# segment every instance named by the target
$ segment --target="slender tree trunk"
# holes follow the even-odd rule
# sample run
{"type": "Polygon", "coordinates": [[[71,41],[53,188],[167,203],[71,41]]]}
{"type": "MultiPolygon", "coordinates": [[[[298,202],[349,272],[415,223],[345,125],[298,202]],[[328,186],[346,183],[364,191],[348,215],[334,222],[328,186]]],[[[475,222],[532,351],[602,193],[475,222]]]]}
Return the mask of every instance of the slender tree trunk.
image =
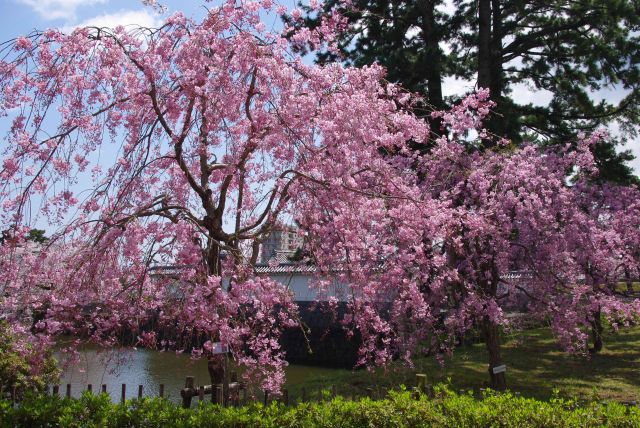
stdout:
{"type": "MultiPolygon", "coordinates": [[[[427,98],[430,105],[437,110],[445,109],[442,91],[442,52],[440,46],[440,37],[435,16],[435,8],[440,0],[427,0],[418,2],[422,18],[422,33],[425,44],[425,76],[427,80],[427,98]]],[[[442,121],[439,117],[434,119],[429,117],[429,121],[431,130],[436,136],[441,136],[443,132],[441,128],[442,121]]]]}
{"type": "Polygon", "coordinates": [[[224,385],[225,374],[224,359],[224,355],[212,355],[214,356],[209,356],[207,366],[211,382],[212,388],[211,402],[216,404],[216,392],[215,385],[221,384],[224,385]]]}
{"type": "Polygon", "coordinates": [[[601,317],[601,312],[599,308],[598,310],[593,312],[593,319],[591,322],[592,330],[592,334],[593,348],[589,350],[593,354],[599,353],[603,348],[603,327],[601,317]]]}
{"type": "MultiPolygon", "coordinates": [[[[223,402],[227,396],[228,381],[227,380],[227,356],[224,354],[219,354],[215,355],[209,355],[208,360],[207,367],[212,387],[211,402],[215,404],[217,399],[215,385],[223,384],[223,402]]],[[[218,276],[221,274],[220,263],[220,247],[213,239],[209,239],[207,245],[206,254],[207,274],[218,276]]],[[[212,337],[211,340],[215,342],[217,338],[212,337]]]]}
{"type": "Polygon", "coordinates": [[[504,137],[506,135],[508,116],[509,112],[505,108],[505,101],[502,96],[504,88],[502,56],[502,35],[503,31],[502,24],[502,13],[499,0],[492,0],[491,4],[492,6],[492,26],[490,44],[490,82],[489,86],[491,97],[497,104],[495,111],[497,113],[491,116],[489,126],[491,132],[500,137],[504,137]]]}
{"type": "Polygon", "coordinates": [[[625,268],[625,282],[627,287],[625,293],[625,294],[629,296],[633,294],[633,284],[629,270],[625,268]]]}
{"type": "Polygon", "coordinates": [[[490,88],[491,84],[491,9],[491,0],[479,0],[478,9],[478,70],[477,86],[485,88],[490,88]]]}
{"type": "Polygon", "coordinates": [[[437,0],[430,0],[428,1],[420,2],[420,7],[422,14],[422,32],[425,44],[425,54],[428,64],[425,71],[425,75],[427,79],[428,100],[431,105],[438,109],[444,108],[444,101],[442,97],[442,51],[440,48],[440,36],[436,21],[435,12],[435,8],[439,1],[437,0]]]}
{"type": "MultiPolygon", "coordinates": [[[[504,89],[502,54],[502,41],[503,35],[502,22],[503,18],[499,0],[479,0],[478,9],[478,75],[477,86],[489,89],[491,99],[497,103],[494,114],[489,117],[485,125],[488,131],[498,137],[506,136],[508,113],[504,108],[502,96],[504,89]]],[[[486,138],[483,142],[483,148],[491,148],[496,144],[495,139],[486,138]]]]}
{"type": "Polygon", "coordinates": [[[206,254],[206,259],[207,271],[209,275],[220,275],[220,249],[218,243],[213,240],[210,237],[207,243],[206,254]]]}
{"type": "MultiPolygon", "coordinates": [[[[477,62],[477,71],[478,75],[477,80],[477,87],[490,90],[490,97],[493,101],[497,95],[491,91],[493,84],[492,73],[493,69],[492,64],[492,54],[491,50],[492,44],[492,27],[491,0],[479,0],[478,5],[478,44],[477,49],[478,53],[477,62]]],[[[489,138],[485,138],[482,142],[483,148],[489,148],[494,146],[495,142],[489,138]]],[[[485,125],[490,132],[493,132],[492,121],[491,116],[485,125]]]]}
{"type": "Polygon", "coordinates": [[[503,363],[501,352],[501,348],[499,332],[499,326],[487,317],[486,316],[482,322],[482,331],[487,349],[489,354],[489,371],[491,383],[491,387],[498,391],[502,391],[506,389],[506,379],[505,372],[498,373],[494,373],[494,368],[502,365],[503,363]]]}
{"type": "MultiPolygon", "coordinates": [[[[424,14],[425,26],[426,55],[428,55],[430,65],[427,69],[428,101],[436,109],[441,110],[445,108],[442,91],[442,77],[441,73],[442,53],[439,45],[440,37],[437,30],[434,12],[436,1],[429,1],[424,14]]],[[[441,136],[443,134],[441,118],[430,119],[431,131],[437,136],[441,136]]]]}

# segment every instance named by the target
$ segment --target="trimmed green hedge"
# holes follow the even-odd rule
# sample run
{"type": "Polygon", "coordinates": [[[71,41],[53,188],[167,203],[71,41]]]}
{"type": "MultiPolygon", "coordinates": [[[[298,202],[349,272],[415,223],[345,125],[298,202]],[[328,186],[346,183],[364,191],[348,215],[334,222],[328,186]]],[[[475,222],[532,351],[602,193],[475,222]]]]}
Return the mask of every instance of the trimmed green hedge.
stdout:
{"type": "Polygon", "coordinates": [[[391,393],[388,399],[380,400],[363,399],[358,401],[346,401],[340,398],[321,403],[305,403],[289,407],[274,403],[267,407],[257,404],[239,408],[223,408],[209,404],[203,404],[194,409],[184,409],[166,400],[159,398],[128,401],[125,405],[111,404],[109,396],[85,394],[80,400],[52,397],[30,397],[14,409],[7,401],[0,401],[0,425],[4,427],[227,427],[438,427],[640,427],[640,410],[635,407],[626,408],[623,404],[592,402],[579,405],[574,401],[559,398],[543,401],[515,396],[509,393],[501,394],[487,393],[481,400],[469,395],[458,395],[441,386],[436,388],[436,398],[414,399],[411,393],[406,391],[391,393]]]}

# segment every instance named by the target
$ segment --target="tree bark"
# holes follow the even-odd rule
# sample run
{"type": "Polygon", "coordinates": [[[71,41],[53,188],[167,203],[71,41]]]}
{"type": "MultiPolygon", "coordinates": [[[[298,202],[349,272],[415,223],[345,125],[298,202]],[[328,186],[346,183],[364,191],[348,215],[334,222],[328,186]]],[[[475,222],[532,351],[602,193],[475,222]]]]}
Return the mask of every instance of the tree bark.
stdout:
{"type": "MultiPolygon", "coordinates": [[[[209,356],[207,366],[211,382],[212,388],[211,403],[217,403],[216,390],[215,386],[220,384],[223,385],[223,397],[227,397],[224,385],[228,382],[225,382],[226,378],[226,355],[222,354],[209,356]]],[[[217,404],[223,404],[222,402],[217,404]]]]}
{"type": "Polygon", "coordinates": [[[478,63],[477,68],[478,74],[477,83],[478,87],[490,88],[491,84],[491,0],[479,0],[478,9],[478,63]]]}
{"type": "MultiPolygon", "coordinates": [[[[439,44],[440,43],[441,33],[438,28],[436,20],[435,9],[440,0],[425,0],[417,3],[421,21],[422,36],[425,47],[421,64],[424,68],[424,78],[426,79],[427,91],[426,98],[430,108],[437,110],[443,110],[445,107],[442,90],[442,68],[443,54],[439,44]]],[[[427,114],[426,118],[430,126],[430,130],[434,139],[443,135],[442,122],[441,118],[432,118],[430,114],[427,114]]],[[[430,149],[432,145],[428,144],[426,150],[430,149]]]]}
{"type": "Polygon", "coordinates": [[[482,322],[482,331],[487,349],[489,354],[489,371],[492,388],[498,391],[504,391],[506,388],[506,379],[505,372],[497,373],[492,372],[494,368],[502,365],[503,361],[501,355],[501,348],[499,332],[499,326],[487,317],[485,317],[482,322]]]}
{"type": "Polygon", "coordinates": [[[206,256],[207,269],[209,275],[220,275],[220,249],[218,243],[210,237],[207,243],[206,256]]]}
{"type": "MultiPolygon", "coordinates": [[[[502,42],[503,36],[502,13],[499,0],[479,0],[478,11],[478,74],[477,87],[489,89],[491,100],[497,103],[496,112],[487,118],[485,126],[490,133],[498,137],[506,136],[506,116],[502,111],[503,105],[502,94],[504,89],[503,74],[503,51],[502,42]]],[[[483,148],[490,148],[496,145],[495,138],[485,138],[483,142],[483,148]]]]}
{"type": "MultiPolygon", "coordinates": [[[[227,369],[227,354],[208,355],[207,367],[212,387],[211,398],[212,404],[217,402],[216,385],[223,384],[223,403],[217,403],[223,405],[226,400],[228,390],[227,369]]],[[[221,274],[220,263],[220,257],[221,253],[219,243],[210,236],[215,236],[216,230],[209,230],[209,237],[206,250],[206,256],[207,274],[210,276],[218,276],[221,274]]],[[[217,338],[213,337],[210,339],[215,342],[217,338]]]]}
{"type": "Polygon", "coordinates": [[[593,348],[589,350],[593,354],[599,353],[603,348],[603,327],[601,317],[601,312],[599,308],[598,310],[593,312],[593,319],[591,322],[592,330],[592,334],[593,348]]]}
{"type": "Polygon", "coordinates": [[[504,88],[502,48],[503,27],[502,22],[503,18],[499,0],[492,0],[492,26],[490,44],[490,82],[489,87],[492,100],[496,102],[495,113],[489,119],[488,127],[491,132],[499,137],[506,137],[507,129],[507,112],[505,110],[505,101],[502,96],[504,88]]]}
{"type": "Polygon", "coordinates": [[[425,55],[428,61],[425,73],[427,81],[428,99],[429,103],[437,109],[444,109],[444,104],[442,92],[442,80],[441,71],[442,53],[439,45],[440,41],[440,37],[435,18],[435,7],[438,2],[437,0],[428,0],[430,1],[419,2],[422,18],[422,31],[425,44],[425,55]]]}

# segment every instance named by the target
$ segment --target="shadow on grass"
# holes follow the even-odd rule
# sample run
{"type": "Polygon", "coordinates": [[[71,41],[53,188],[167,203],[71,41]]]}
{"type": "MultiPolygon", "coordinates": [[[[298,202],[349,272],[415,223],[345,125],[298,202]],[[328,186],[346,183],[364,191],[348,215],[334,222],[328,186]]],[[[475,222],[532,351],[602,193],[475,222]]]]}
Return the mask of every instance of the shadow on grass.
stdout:
{"type": "MultiPolygon", "coordinates": [[[[621,401],[634,401],[640,398],[640,326],[615,332],[607,331],[605,338],[605,347],[601,353],[593,356],[571,355],[564,353],[552,336],[549,329],[541,328],[504,336],[503,356],[507,369],[507,381],[510,389],[525,396],[548,400],[557,388],[562,396],[586,399],[597,397],[621,401]]],[[[368,387],[380,392],[403,384],[409,386],[415,385],[415,373],[426,373],[429,383],[450,382],[453,389],[478,391],[488,386],[487,360],[488,356],[483,343],[463,346],[455,350],[451,359],[445,359],[444,366],[439,365],[434,358],[424,358],[416,360],[414,370],[396,363],[386,370],[378,369],[372,372],[365,370],[324,370],[316,373],[315,368],[310,368],[304,379],[289,383],[288,387],[296,395],[303,386],[309,391],[336,386],[340,395],[365,395],[368,387]]]]}

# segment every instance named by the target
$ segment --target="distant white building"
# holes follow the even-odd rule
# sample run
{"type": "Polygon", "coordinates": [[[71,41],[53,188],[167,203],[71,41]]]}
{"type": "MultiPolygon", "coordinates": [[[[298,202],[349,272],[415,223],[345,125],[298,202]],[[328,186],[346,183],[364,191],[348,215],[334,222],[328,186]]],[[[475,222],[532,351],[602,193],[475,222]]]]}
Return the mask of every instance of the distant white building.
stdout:
{"type": "Polygon", "coordinates": [[[295,226],[285,225],[279,225],[273,230],[265,241],[261,245],[260,262],[265,264],[274,259],[281,260],[294,255],[297,249],[303,247],[303,236],[295,226]]]}
{"type": "MultiPolygon", "coordinates": [[[[331,279],[328,287],[325,291],[324,295],[321,295],[317,287],[313,286],[312,282],[318,279],[317,270],[315,266],[309,265],[303,263],[272,259],[270,263],[264,263],[258,264],[255,268],[256,274],[262,276],[267,276],[277,282],[290,289],[294,296],[295,302],[311,302],[324,300],[328,297],[334,297],[341,301],[346,301],[346,294],[347,287],[336,279],[331,279]]],[[[171,278],[178,281],[180,277],[181,270],[190,267],[185,265],[159,265],[150,268],[151,276],[158,277],[171,278]]],[[[222,282],[224,288],[228,283],[228,278],[223,278],[222,282]]]]}
{"type": "MultiPolygon", "coordinates": [[[[348,285],[340,281],[336,271],[334,276],[319,275],[316,266],[300,262],[294,262],[281,255],[271,258],[268,263],[260,263],[255,266],[255,273],[260,276],[266,276],[288,288],[293,294],[295,302],[309,302],[324,301],[328,298],[334,298],[343,303],[349,301],[350,293],[348,285]],[[320,292],[314,281],[322,280],[329,285],[320,292]]],[[[156,266],[151,268],[152,276],[158,276],[171,277],[177,280],[181,270],[190,266],[170,265],[156,266]]],[[[513,293],[502,303],[512,310],[525,310],[529,299],[524,292],[513,293]]],[[[513,271],[505,274],[502,278],[511,283],[516,283],[525,290],[528,282],[532,276],[531,272],[513,271]]],[[[508,287],[501,282],[498,292],[499,295],[507,295],[508,287]]],[[[223,278],[223,287],[228,283],[228,278],[223,278]]]]}
{"type": "Polygon", "coordinates": [[[324,295],[320,295],[318,288],[311,284],[313,280],[318,280],[317,270],[315,266],[291,262],[281,262],[277,264],[258,264],[255,269],[257,274],[263,276],[267,276],[289,288],[294,295],[295,302],[311,302],[324,300],[328,297],[335,297],[339,301],[346,301],[346,294],[347,286],[339,281],[335,278],[329,279],[330,284],[326,290],[324,290],[324,295]]]}

